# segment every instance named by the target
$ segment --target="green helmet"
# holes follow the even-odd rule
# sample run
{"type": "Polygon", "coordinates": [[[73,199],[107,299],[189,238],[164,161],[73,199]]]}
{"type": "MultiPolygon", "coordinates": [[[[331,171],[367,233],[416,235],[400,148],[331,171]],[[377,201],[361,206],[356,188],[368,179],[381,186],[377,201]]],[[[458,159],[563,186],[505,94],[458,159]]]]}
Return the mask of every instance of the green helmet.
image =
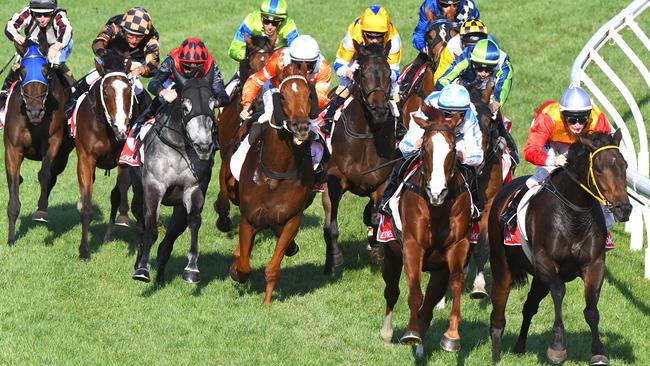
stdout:
{"type": "Polygon", "coordinates": [[[287,15],[287,6],[285,0],[264,0],[261,5],[260,9],[262,16],[270,20],[282,20],[286,19],[287,15]]]}
{"type": "Polygon", "coordinates": [[[474,63],[488,65],[497,65],[499,61],[500,55],[500,51],[498,47],[492,40],[486,39],[482,39],[476,43],[471,52],[470,60],[474,63]]]}

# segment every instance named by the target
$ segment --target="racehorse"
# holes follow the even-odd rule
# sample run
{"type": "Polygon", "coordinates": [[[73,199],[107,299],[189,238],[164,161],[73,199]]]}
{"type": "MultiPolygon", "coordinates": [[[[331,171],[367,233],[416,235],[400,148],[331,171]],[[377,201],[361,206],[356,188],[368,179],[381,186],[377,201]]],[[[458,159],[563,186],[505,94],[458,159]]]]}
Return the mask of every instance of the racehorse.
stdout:
{"type": "MultiPolygon", "coordinates": [[[[228,189],[228,181],[231,180],[230,184],[234,184],[234,179],[230,171],[230,159],[236,148],[236,144],[240,141],[242,136],[237,138],[241,120],[239,116],[241,109],[241,91],[246,80],[241,80],[240,84],[231,97],[231,103],[225,107],[217,120],[218,125],[221,162],[219,177],[220,185],[218,196],[213,205],[215,210],[218,214],[216,225],[221,232],[228,232],[232,230],[232,222],[229,217],[230,201],[238,205],[238,197],[229,198],[228,189]]],[[[270,37],[254,35],[250,38],[245,36],[247,47],[246,56],[250,66],[251,73],[255,73],[264,67],[274,51],[276,36],[270,37]]],[[[252,110],[259,111],[263,109],[260,98],[257,98],[252,110]]]]}
{"type": "Polygon", "coordinates": [[[270,303],[272,292],[279,278],[281,261],[298,232],[303,212],[311,203],[315,195],[312,191],[315,178],[312,166],[310,143],[310,115],[312,104],[310,99],[311,89],[307,80],[307,68],[304,64],[299,67],[293,64],[278,72],[281,81],[278,94],[274,97],[274,116],[269,123],[270,127],[263,132],[259,150],[254,148],[249,151],[242,168],[238,190],[239,190],[241,219],[239,230],[239,241],[234,251],[234,261],[230,268],[230,277],[241,284],[247,281],[251,272],[250,257],[256,232],[270,227],[278,237],[273,255],[265,270],[266,288],[264,304],[270,303]]]}
{"type": "Polygon", "coordinates": [[[520,177],[504,187],[495,198],[489,216],[490,261],[492,272],[492,309],[490,325],[492,344],[492,361],[499,362],[501,352],[501,338],[505,325],[505,310],[511,286],[524,281],[528,272],[533,275],[531,287],[523,307],[523,321],[514,352],[525,353],[526,340],[532,317],[537,313],[540,301],[550,292],[553,300],[555,315],[553,327],[553,341],[547,351],[547,358],[554,363],[562,363],[567,357],[562,311],[562,304],[565,293],[565,283],[579,276],[583,279],[586,305],[584,311],[585,319],[591,329],[592,343],[590,364],[606,366],[609,362],[599,335],[599,312],[597,307],[605,270],[605,244],[607,230],[600,203],[607,205],[618,221],[628,221],[631,209],[626,190],[626,172],[627,164],[618,148],[622,134],[619,130],[613,135],[597,132],[582,136],[569,149],[566,168],[558,168],[546,180],[537,194],[530,199],[525,219],[528,247],[516,246],[504,246],[504,225],[500,218],[511,198],[527,177],[520,177]]]}
{"type": "Polygon", "coordinates": [[[149,265],[150,251],[158,236],[158,217],[160,204],[174,206],[169,229],[158,250],[158,262],[157,283],[163,284],[165,267],[170,257],[175,240],[189,225],[191,237],[191,243],[188,259],[182,278],[189,283],[196,283],[200,281],[200,273],[197,265],[198,255],[198,234],[201,223],[201,214],[208,185],[210,181],[217,145],[217,132],[215,126],[214,109],[216,101],[212,95],[211,81],[213,77],[213,69],[203,78],[186,79],[174,69],[174,79],[180,91],[177,100],[157,114],[156,122],[143,141],[144,159],[140,174],[141,180],[134,179],[134,197],[142,197],[144,204],[144,236],[138,252],[133,279],[146,282],[150,282],[149,265]]]}
{"type": "MultiPolygon", "coordinates": [[[[93,216],[92,197],[92,190],[95,177],[95,169],[99,168],[108,171],[118,166],[118,159],[127,135],[131,119],[136,117],[146,106],[137,104],[131,79],[127,75],[130,69],[130,59],[109,50],[102,59],[102,63],[97,62],[96,67],[102,78],[95,82],[85,98],[78,107],[76,114],[76,131],[75,145],[78,158],[77,173],[80,192],[80,199],[78,208],[82,225],[82,235],[79,250],[80,259],[85,260],[90,259],[90,252],[88,246],[88,229],[93,216]]],[[[119,177],[111,196],[111,215],[105,239],[110,240],[116,212],[126,190],[122,187],[124,193],[120,193],[120,181],[129,178],[125,177],[119,177]]],[[[120,176],[129,174],[125,168],[119,171],[120,176]]]]}
{"type": "MultiPolygon", "coordinates": [[[[409,89],[402,93],[403,100],[402,109],[403,123],[408,127],[410,113],[416,111],[420,106],[425,97],[435,90],[434,76],[439,60],[441,53],[451,38],[457,33],[453,26],[453,22],[445,18],[433,20],[429,24],[429,29],[425,36],[425,41],[427,48],[428,61],[423,65],[424,69],[420,73],[417,69],[409,89]]],[[[407,68],[413,67],[409,64],[402,73],[403,76],[408,72],[407,68]]]]}
{"type": "Polygon", "coordinates": [[[433,308],[443,297],[448,287],[451,287],[453,302],[449,320],[449,326],[440,343],[446,351],[455,352],[460,349],[459,323],[461,318],[460,303],[464,279],[464,267],[469,251],[468,233],[470,218],[471,198],[456,161],[455,138],[455,127],[463,121],[461,116],[447,117],[439,110],[425,106],[423,110],[427,120],[414,116],[414,121],[425,130],[420,155],[421,164],[405,183],[399,203],[399,213],[403,227],[403,237],[402,246],[397,240],[385,244],[382,274],[386,285],[384,292],[387,306],[384,323],[380,331],[381,338],[389,344],[393,335],[392,321],[393,309],[398,299],[400,275],[403,265],[409,291],[408,300],[410,315],[407,330],[400,340],[404,344],[418,346],[416,355],[421,356],[423,351],[422,342],[431,322],[433,308]],[[430,278],[424,298],[421,289],[422,270],[430,272],[430,278]]]}
{"type": "Polygon", "coordinates": [[[380,44],[361,47],[355,43],[355,47],[358,57],[359,69],[355,72],[352,90],[353,98],[344,110],[334,127],[331,137],[332,154],[328,163],[328,175],[327,188],[322,197],[325,212],[324,235],[326,243],[326,252],[325,273],[331,273],[334,266],[341,265],[343,257],[338,245],[339,230],[337,220],[339,203],[345,191],[349,191],[357,195],[370,198],[364,210],[364,223],[368,228],[368,240],[371,247],[374,242],[374,232],[378,224],[378,203],[381,198],[387,179],[393,166],[385,163],[394,159],[399,155],[395,147],[395,131],[394,120],[389,107],[390,79],[391,72],[387,59],[390,43],[384,47],[380,44]],[[363,173],[375,169],[367,175],[363,173]],[[374,169],[383,164],[382,168],[374,169]]]}
{"type": "Polygon", "coordinates": [[[51,68],[45,56],[47,52],[47,42],[41,42],[41,46],[29,40],[22,46],[16,44],[16,48],[21,56],[20,68],[17,72],[20,77],[20,85],[15,85],[8,99],[4,137],[5,167],[9,192],[9,199],[7,211],[8,219],[8,245],[12,246],[15,242],[15,224],[20,211],[19,186],[22,181],[20,168],[24,158],[43,161],[38,176],[40,186],[40,192],[37,211],[32,215],[32,220],[48,222],[48,199],[60,173],[66,168],[68,156],[74,145],[72,139],[66,132],[66,124],[63,105],[68,97],[64,89],[64,84],[55,70],[51,68]]]}

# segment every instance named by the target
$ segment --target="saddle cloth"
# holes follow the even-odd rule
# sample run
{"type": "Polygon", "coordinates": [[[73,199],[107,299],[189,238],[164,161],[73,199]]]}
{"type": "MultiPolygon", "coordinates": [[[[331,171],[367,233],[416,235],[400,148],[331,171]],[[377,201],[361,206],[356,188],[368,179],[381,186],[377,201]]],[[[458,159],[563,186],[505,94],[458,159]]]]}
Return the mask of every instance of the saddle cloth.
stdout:
{"type": "Polygon", "coordinates": [[[142,141],[155,122],[155,117],[152,117],[144,123],[137,136],[133,136],[133,130],[131,130],[120,154],[120,157],[118,161],[119,164],[126,164],[132,166],[139,166],[145,161],[144,152],[139,141],[142,141]]]}
{"type": "Polygon", "coordinates": [[[528,191],[521,200],[517,208],[517,214],[515,218],[517,222],[516,227],[511,231],[506,224],[504,227],[504,245],[509,246],[522,246],[521,237],[527,242],[528,240],[525,224],[525,220],[529,202],[532,197],[540,191],[542,185],[536,185],[528,190],[528,191]]]}
{"type": "MultiPolygon", "coordinates": [[[[329,137],[319,129],[324,125],[324,116],[327,110],[325,108],[318,116],[316,120],[316,126],[318,127],[317,132],[322,138],[326,143],[326,145],[330,154],[332,153],[331,138],[332,132],[329,137]]],[[[344,110],[350,103],[354,98],[351,94],[341,105],[334,114],[332,127],[331,130],[333,132],[336,126],[337,121],[339,120],[344,110]]]]}
{"type": "Polygon", "coordinates": [[[0,106],[0,129],[3,129],[6,117],[6,114],[9,103],[10,98],[15,86],[18,82],[19,81],[14,81],[10,86],[9,91],[8,89],[7,97],[3,106],[0,106]]]}
{"type": "Polygon", "coordinates": [[[402,230],[402,223],[399,211],[399,201],[404,184],[415,172],[421,164],[421,161],[412,166],[402,181],[389,201],[389,205],[393,214],[392,221],[390,216],[383,214],[381,216],[379,226],[377,231],[376,240],[383,243],[398,239],[396,238],[395,229],[401,232],[402,230]]]}
{"type": "Polygon", "coordinates": [[[404,78],[413,66],[412,64],[408,64],[403,71],[398,79],[397,83],[400,87],[400,92],[405,96],[410,94],[414,86],[418,84],[419,80],[426,71],[427,65],[425,64],[421,65],[420,67],[413,77],[412,81],[409,87],[409,90],[401,90],[401,86],[404,78]]]}

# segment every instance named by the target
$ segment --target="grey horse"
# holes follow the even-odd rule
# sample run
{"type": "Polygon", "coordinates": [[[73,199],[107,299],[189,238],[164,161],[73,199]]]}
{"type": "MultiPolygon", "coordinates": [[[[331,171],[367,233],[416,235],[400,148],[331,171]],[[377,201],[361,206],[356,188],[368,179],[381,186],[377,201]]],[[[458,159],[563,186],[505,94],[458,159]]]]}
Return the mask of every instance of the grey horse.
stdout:
{"type": "Polygon", "coordinates": [[[216,125],[213,111],[216,104],[209,81],[212,80],[212,71],[203,78],[186,79],[174,69],[175,88],[180,91],[177,99],[160,110],[157,115],[156,122],[143,141],[144,160],[141,168],[134,168],[134,196],[141,197],[142,202],[134,203],[133,211],[137,217],[143,214],[137,210],[144,208],[144,232],[143,239],[138,251],[133,279],[150,283],[149,262],[150,251],[158,236],[157,224],[160,204],[174,207],[170,224],[165,236],[158,250],[158,268],[156,280],[159,284],[163,284],[165,267],[170,257],[175,239],[189,226],[191,233],[191,242],[187,264],[182,277],[187,283],[196,283],[201,280],[197,264],[198,256],[198,234],[201,223],[201,214],[214,163],[214,155],[218,149],[216,125]]]}

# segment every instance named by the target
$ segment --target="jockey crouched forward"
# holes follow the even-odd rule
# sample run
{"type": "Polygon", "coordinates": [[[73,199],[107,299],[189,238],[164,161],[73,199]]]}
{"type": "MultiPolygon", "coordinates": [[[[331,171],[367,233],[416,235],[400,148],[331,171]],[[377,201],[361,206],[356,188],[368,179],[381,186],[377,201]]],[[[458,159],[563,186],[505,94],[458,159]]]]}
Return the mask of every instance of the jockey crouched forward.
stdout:
{"type": "MultiPolygon", "coordinates": [[[[259,91],[263,90],[264,111],[252,124],[249,132],[233,155],[230,164],[231,171],[235,179],[239,180],[241,170],[248,151],[261,135],[266,122],[270,122],[273,114],[273,94],[279,92],[277,88],[281,81],[277,72],[292,63],[300,65],[304,63],[308,70],[307,79],[314,86],[315,92],[318,102],[318,109],[323,108],[328,102],[327,93],[331,84],[332,71],[328,62],[320,53],[319,45],[313,37],[306,35],[301,35],[294,39],[290,47],[276,51],[263,69],[249,77],[243,88],[241,102],[242,106],[241,119],[245,121],[252,117],[251,106],[259,91]]],[[[327,175],[321,164],[324,148],[323,142],[319,140],[311,142],[311,153],[313,166],[317,175],[316,179],[317,183],[323,183],[327,175]]],[[[312,132],[318,137],[315,119],[319,111],[311,110],[310,118],[312,132]]]]}
{"type": "MultiPolygon", "coordinates": [[[[445,113],[445,118],[453,118],[455,114],[464,113],[463,121],[455,129],[457,158],[460,163],[469,167],[469,169],[464,169],[464,174],[476,174],[473,168],[483,163],[482,136],[477,117],[470,100],[470,96],[465,87],[457,84],[449,84],[440,91],[433,92],[423,100],[424,105],[437,109],[445,113]]],[[[392,214],[388,203],[400,184],[402,176],[402,170],[409,167],[406,162],[411,161],[421,147],[424,130],[411,118],[408,131],[399,144],[399,148],[405,158],[394,165],[393,169],[379,204],[379,208],[382,213],[389,216],[392,214]]],[[[472,198],[474,205],[471,217],[476,218],[481,212],[475,208],[483,206],[477,201],[480,195],[476,195],[472,191],[472,198]]],[[[418,118],[427,119],[421,108],[415,113],[418,118]]],[[[466,181],[471,180],[466,176],[466,181]]]]}
{"type": "Polygon", "coordinates": [[[186,78],[202,78],[208,75],[212,75],[211,85],[213,96],[217,102],[215,108],[222,107],[229,103],[229,98],[225,91],[222,75],[213,56],[208,51],[203,41],[197,38],[187,38],[178,47],[171,50],[154,75],[148,86],[148,90],[152,95],[156,96],[146,110],[141,113],[132,125],[131,132],[125,145],[124,158],[121,162],[133,165],[139,165],[138,161],[126,159],[134,154],[137,149],[136,139],[142,124],[155,115],[164,102],[171,103],[178,97],[177,91],[173,88],[174,76],[174,70],[186,78]]]}

